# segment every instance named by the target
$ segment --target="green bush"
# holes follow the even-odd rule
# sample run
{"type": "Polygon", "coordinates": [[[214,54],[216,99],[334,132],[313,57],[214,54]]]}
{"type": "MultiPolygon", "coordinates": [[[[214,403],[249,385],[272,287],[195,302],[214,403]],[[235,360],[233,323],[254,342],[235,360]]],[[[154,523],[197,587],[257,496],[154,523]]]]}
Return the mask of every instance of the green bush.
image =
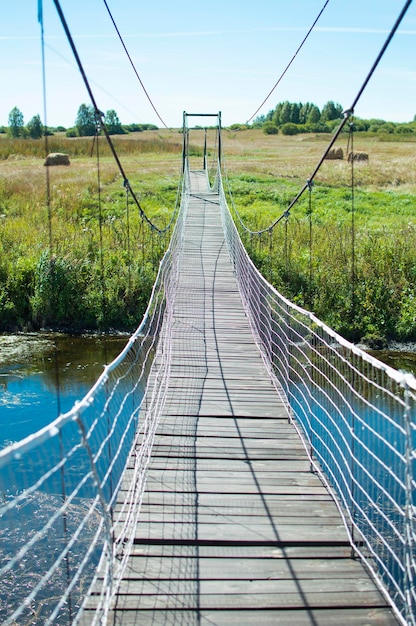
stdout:
{"type": "Polygon", "coordinates": [[[284,135],[295,135],[299,133],[299,129],[298,125],[290,122],[283,124],[280,129],[281,133],[284,135]]]}
{"type": "MultiPolygon", "coordinates": [[[[129,214],[126,209],[126,192],[112,165],[101,172],[101,204],[96,193],[96,172],[92,166],[90,175],[83,178],[84,168],[80,167],[73,173],[66,169],[60,174],[54,172],[50,206],[51,224],[44,203],[44,189],[39,190],[38,179],[43,182],[44,168],[28,166],[25,161],[21,169],[21,178],[5,177],[0,180],[0,332],[45,328],[70,331],[117,329],[131,331],[139,324],[146,308],[161,257],[169,241],[170,233],[163,238],[143,220],[131,197],[129,197],[129,214]]],[[[151,174],[141,175],[140,186],[143,208],[156,225],[163,227],[170,220],[175,202],[178,178],[151,174]]],[[[132,176],[131,181],[133,188],[137,187],[132,176]]]]}
{"type": "Polygon", "coordinates": [[[279,130],[277,126],[272,122],[267,122],[263,124],[263,131],[265,134],[272,135],[278,134],[279,130]]]}

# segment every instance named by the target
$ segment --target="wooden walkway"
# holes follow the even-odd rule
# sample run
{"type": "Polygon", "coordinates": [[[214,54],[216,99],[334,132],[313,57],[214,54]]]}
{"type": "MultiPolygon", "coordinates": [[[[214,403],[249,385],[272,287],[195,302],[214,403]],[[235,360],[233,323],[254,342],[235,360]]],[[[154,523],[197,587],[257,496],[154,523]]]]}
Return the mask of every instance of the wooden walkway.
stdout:
{"type": "Polygon", "coordinates": [[[398,624],[380,593],[358,560],[353,560],[345,531],[334,502],[310,466],[303,447],[270,380],[250,330],[230,264],[222,230],[217,196],[207,192],[203,172],[192,172],[192,199],[186,224],[185,241],[174,316],[172,369],[167,401],[154,445],[146,492],[130,561],[109,623],[120,625],[255,626],[273,625],[288,626],[384,626],[398,624]]]}

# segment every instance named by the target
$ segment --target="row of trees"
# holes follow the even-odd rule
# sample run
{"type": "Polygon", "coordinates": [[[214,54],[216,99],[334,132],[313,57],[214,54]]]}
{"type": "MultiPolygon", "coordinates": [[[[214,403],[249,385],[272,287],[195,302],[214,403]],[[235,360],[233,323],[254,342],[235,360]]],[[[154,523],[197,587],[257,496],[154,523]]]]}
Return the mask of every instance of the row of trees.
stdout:
{"type": "MultiPolygon", "coordinates": [[[[322,110],[315,104],[309,102],[303,103],[285,101],[277,104],[277,106],[265,115],[257,117],[253,123],[253,127],[261,127],[266,134],[274,134],[281,133],[287,135],[292,135],[304,132],[331,132],[339,123],[343,116],[343,108],[340,104],[329,101],[323,106],[322,110]]],[[[367,120],[354,117],[354,129],[358,131],[380,132],[390,134],[411,134],[416,132],[416,115],[411,123],[394,123],[379,119],[371,119],[367,120]]]]}
{"type": "Polygon", "coordinates": [[[25,128],[23,113],[16,107],[15,107],[9,112],[7,133],[12,137],[16,138],[29,136],[32,138],[37,139],[43,136],[43,125],[39,115],[35,115],[29,122],[25,128]]]}
{"type": "Polygon", "coordinates": [[[265,133],[270,134],[275,134],[280,131],[284,134],[296,134],[296,132],[327,132],[332,130],[333,128],[343,116],[343,107],[339,104],[332,101],[328,101],[321,110],[316,104],[310,102],[302,103],[285,101],[277,104],[275,108],[270,111],[265,115],[257,117],[253,122],[253,126],[258,127],[262,127],[265,133]]]}
{"type": "Polygon", "coordinates": [[[313,124],[329,122],[343,118],[343,107],[339,104],[329,101],[325,104],[321,112],[318,106],[312,103],[308,102],[304,104],[300,103],[293,103],[286,101],[277,104],[274,110],[270,111],[266,116],[266,120],[271,122],[278,127],[282,127],[285,123],[306,124],[313,124]]]}
{"type": "MultiPolygon", "coordinates": [[[[29,137],[35,139],[41,138],[44,134],[44,128],[39,114],[35,115],[25,126],[23,113],[15,106],[10,112],[8,118],[8,127],[1,129],[13,138],[19,138],[29,137]]],[[[95,136],[98,125],[94,108],[92,105],[80,104],[74,126],[68,130],[61,126],[54,128],[55,131],[66,131],[67,137],[74,137],[95,136]]],[[[138,124],[122,125],[118,116],[115,110],[112,109],[107,111],[104,117],[104,121],[109,134],[124,134],[128,132],[138,132],[151,129],[157,129],[157,127],[151,124],[138,124]]],[[[48,134],[52,134],[52,129],[48,129],[48,134]]]]}
{"type": "MultiPolygon", "coordinates": [[[[253,122],[252,128],[262,128],[266,134],[276,134],[280,132],[285,135],[293,135],[305,132],[331,132],[339,123],[343,116],[343,107],[339,104],[329,100],[320,111],[317,105],[310,102],[300,103],[285,101],[280,103],[265,115],[258,116],[253,122]]],[[[0,127],[0,132],[6,132],[12,137],[30,137],[36,140],[44,135],[44,129],[39,115],[35,115],[25,126],[22,112],[15,106],[9,114],[8,127],[0,127]]],[[[92,105],[80,104],[74,126],[68,129],[61,126],[48,130],[48,134],[52,134],[52,130],[66,132],[67,137],[77,137],[94,136],[97,128],[96,114],[92,105]]],[[[367,120],[354,117],[354,130],[361,131],[377,132],[391,134],[411,134],[416,133],[416,114],[414,120],[408,123],[394,123],[379,119],[371,119],[367,120]]],[[[104,121],[109,134],[124,134],[130,132],[140,132],[146,130],[157,130],[158,127],[152,124],[136,124],[122,125],[116,111],[112,109],[107,111],[104,117],[104,121]]],[[[248,128],[246,125],[234,124],[229,127],[235,129],[248,128]]]]}

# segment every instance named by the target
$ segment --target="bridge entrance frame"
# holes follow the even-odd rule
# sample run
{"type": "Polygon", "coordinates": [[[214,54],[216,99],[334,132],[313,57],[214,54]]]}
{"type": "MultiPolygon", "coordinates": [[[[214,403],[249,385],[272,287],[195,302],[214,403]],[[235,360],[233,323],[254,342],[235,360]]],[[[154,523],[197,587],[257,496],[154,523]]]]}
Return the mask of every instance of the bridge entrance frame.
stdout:
{"type": "MultiPolygon", "coordinates": [[[[188,118],[216,118],[216,123],[218,138],[218,159],[219,167],[221,167],[222,158],[221,121],[221,112],[215,113],[188,113],[184,110],[183,115],[183,138],[182,161],[182,172],[184,174],[186,162],[189,166],[189,132],[190,130],[188,122],[188,118]]],[[[202,168],[205,172],[208,168],[207,157],[208,156],[207,151],[208,151],[207,144],[207,129],[205,126],[203,159],[202,168]]]]}

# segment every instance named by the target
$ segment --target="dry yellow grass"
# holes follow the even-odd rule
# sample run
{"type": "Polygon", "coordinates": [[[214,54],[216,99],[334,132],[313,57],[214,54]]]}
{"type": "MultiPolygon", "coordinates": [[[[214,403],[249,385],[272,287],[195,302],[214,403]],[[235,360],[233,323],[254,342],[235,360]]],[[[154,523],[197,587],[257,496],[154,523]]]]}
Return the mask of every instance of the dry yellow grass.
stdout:
{"type": "MultiPolygon", "coordinates": [[[[223,158],[229,172],[266,174],[281,178],[305,180],[310,176],[330,140],[330,136],[310,134],[293,136],[267,135],[260,129],[233,131],[222,129],[223,158]]],[[[356,132],[354,139],[354,149],[369,153],[369,164],[355,164],[356,183],[370,189],[399,189],[416,194],[416,142],[411,140],[395,140],[391,137],[368,137],[356,132]]],[[[181,152],[182,136],[180,130],[170,131],[163,129],[131,134],[114,138],[116,148],[126,142],[146,144],[163,143],[167,148],[166,152],[140,152],[121,155],[121,161],[128,177],[153,174],[179,175],[181,166],[181,152]]],[[[7,160],[0,161],[0,176],[28,192],[31,185],[35,193],[44,178],[43,159],[15,154],[7,160]]],[[[55,180],[72,181],[81,186],[92,184],[96,170],[96,157],[71,157],[71,167],[51,169],[51,175],[55,180]]],[[[345,158],[343,161],[326,161],[317,176],[317,181],[334,186],[349,184],[351,169],[345,158]]],[[[117,176],[117,168],[111,156],[101,157],[101,169],[104,182],[117,176]]],[[[190,145],[202,153],[204,142],[204,129],[190,129],[190,145]]],[[[216,150],[216,129],[207,129],[208,148],[212,155],[216,150]]],[[[341,146],[346,156],[348,135],[343,133],[335,146],[341,146]]],[[[193,156],[191,160],[192,167],[202,167],[202,158],[193,156]]]]}
{"type": "MultiPolygon", "coordinates": [[[[299,135],[295,136],[265,135],[260,129],[234,132],[223,131],[223,145],[227,166],[230,171],[272,174],[278,178],[298,178],[304,181],[308,179],[325,150],[330,140],[330,135],[299,135]]],[[[354,137],[354,149],[369,153],[369,164],[355,164],[355,183],[370,189],[393,189],[416,193],[416,142],[411,140],[403,141],[383,141],[376,137],[367,138],[356,133],[354,137]]],[[[341,161],[326,161],[319,172],[316,180],[325,184],[342,186],[350,183],[351,167],[345,159],[341,161]]],[[[343,134],[335,145],[341,147],[346,155],[348,136],[343,134]]]]}

